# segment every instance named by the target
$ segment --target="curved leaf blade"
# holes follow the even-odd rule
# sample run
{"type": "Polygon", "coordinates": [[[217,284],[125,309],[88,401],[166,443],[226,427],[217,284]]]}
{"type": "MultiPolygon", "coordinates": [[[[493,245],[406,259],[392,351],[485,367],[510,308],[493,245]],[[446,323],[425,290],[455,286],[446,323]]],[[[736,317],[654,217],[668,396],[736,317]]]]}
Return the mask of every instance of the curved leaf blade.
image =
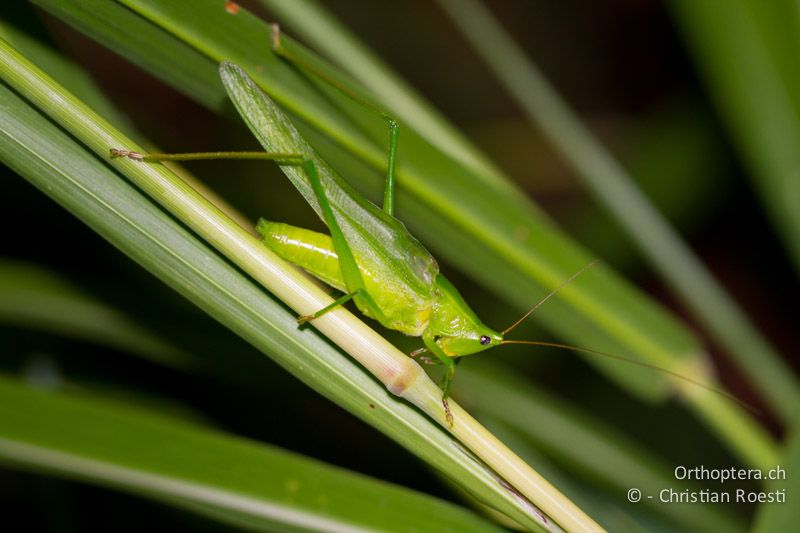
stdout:
{"type": "Polygon", "coordinates": [[[423,523],[438,528],[460,531],[498,531],[496,527],[459,507],[413,491],[381,482],[266,445],[254,443],[167,417],[105,403],[102,397],[79,397],[39,391],[0,377],[0,462],[11,465],[94,483],[159,500],[233,524],[261,530],[290,529],[325,531],[365,531],[369,530],[404,531],[423,523]]]}

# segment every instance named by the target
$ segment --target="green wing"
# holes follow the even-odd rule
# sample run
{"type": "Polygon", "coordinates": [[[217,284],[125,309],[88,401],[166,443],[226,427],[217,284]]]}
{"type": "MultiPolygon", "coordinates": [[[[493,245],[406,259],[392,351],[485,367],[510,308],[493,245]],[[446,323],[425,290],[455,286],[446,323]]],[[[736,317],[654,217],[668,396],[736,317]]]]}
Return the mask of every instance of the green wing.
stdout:
{"type": "MultiPolygon", "coordinates": [[[[430,306],[438,265],[429,252],[410,234],[402,223],[363,197],[328,165],[302,137],[288,118],[278,107],[250,78],[241,68],[225,61],[220,67],[222,81],[233,103],[255,136],[267,152],[302,154],[314,163],[336,219],[364,277],[380,280],[379,285],[371,287],[365,282],[370,295],[388,316],[392,316],[392,324],[383,324],[402,331],[406,328],[396,327],[430,306]]],[[[302,168],[292,165],[280,165],[283,171],[309,204],[323,220],[321,209],[310,183],[302,168]]]]}

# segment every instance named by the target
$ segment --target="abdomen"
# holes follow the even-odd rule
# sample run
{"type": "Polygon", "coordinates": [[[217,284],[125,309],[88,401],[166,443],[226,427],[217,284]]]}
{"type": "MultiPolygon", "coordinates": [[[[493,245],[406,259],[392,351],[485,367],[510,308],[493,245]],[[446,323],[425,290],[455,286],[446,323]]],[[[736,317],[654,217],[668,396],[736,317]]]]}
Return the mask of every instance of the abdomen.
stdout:
{"type": "MultiPolygon", "coordinates": [[[[330,236],[325,234],[281,223],[260,219],[256,228],[264,244],[283,259],[301,267],[311,274],[325,283],[343,292],[348,292],[341,272],[337,254],[330,236]]],[[[409,335],[419,336],[427,325],[429,319],[432,302],[432,293],[419,294],[408,290],[401,279],[389,272],[382,272],[375,268],[369,268],[374,264],[361,258],[356,258],[366,291],[387,319],[381,321],[385,327],[397,330],[409,335]]],[[[374,318],[367,308],[358,307],[365,315],[374,318]]]]}
{"type": "Polygon", "coordinates": [[[262,237],[262,242],[271,250],[283,259],[301,267],[311,274],[327,284],[341,291],[346,291],[337,256],[330,236],[325,234],[297,227],[287,224],[260,219],[256,229],[262,237]]]}

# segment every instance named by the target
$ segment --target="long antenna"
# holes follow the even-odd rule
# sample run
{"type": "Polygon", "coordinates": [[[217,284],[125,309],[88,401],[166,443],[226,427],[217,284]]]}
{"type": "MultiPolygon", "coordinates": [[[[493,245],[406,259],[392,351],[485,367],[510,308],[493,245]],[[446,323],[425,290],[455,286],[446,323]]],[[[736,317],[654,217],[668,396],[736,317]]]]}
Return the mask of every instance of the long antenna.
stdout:
{"type": "Polygon", "coordinates": [[[535,311],[542,305],[562,289],[587,270],[595,265],[599,262],[599,259],[595,259],[576,272],[569,278],[560,285],[551,291],[545,296],[525,314],[510,326],[501,332],[503,336],[515,328],[524,321],[535,311]]]}
{"type": "Polygon", "coordinates": [[[602,356],[612,359],[629,363],[642,367],[663,372],[669,375],[689,383],[720,395],[738,404],[752,413],[758,416],[762,414],[760,410],[730,393],[707,384],[662,367],[648,363],[635,359],[591,349],[560,343],[540,341],[510,340],[504,340],[499,344],[511,344],[528,345],[557,348],[570,350],[602,356]]]}

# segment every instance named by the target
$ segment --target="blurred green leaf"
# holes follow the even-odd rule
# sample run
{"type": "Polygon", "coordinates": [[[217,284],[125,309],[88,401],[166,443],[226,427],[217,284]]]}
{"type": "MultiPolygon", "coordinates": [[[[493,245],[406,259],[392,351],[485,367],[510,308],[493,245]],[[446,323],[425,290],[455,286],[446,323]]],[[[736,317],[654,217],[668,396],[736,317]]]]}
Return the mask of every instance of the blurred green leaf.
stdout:
{"type": "MultiPolygon", "coordinates": [[[[526,113],[570,164],[589,190],[614,217],[658,273],[666,280],[686,307],[728,352],[756,386],[775,412],[785,420],[793,413],[800,400],[800,386],[790,368],[751,322],[743,310],[716,279],[616,160],[588,130],[535,65],[523,53],[480,0],[438,0],[476,51],[482,56],[526,113]]],[[[719,422],[725,415],[718,413],[713,418],[719,422]]]]}
{"type": "Polygon", "coordinates": [[[754,533],[780,533],[795,530],[800,520],[800,507],[793,500],[800,491],[800,477],[796,475],[800,468],[800,419],[796,419],[792,432],[786,440],[781,460],[775,465],[781,468],[783,479],[778,479],[768,482],[764,489],[766,498],[771,497],[775,500],[771,502],[764,499],[765,503],[760,504],[753,529],[754,533]]]}
{"type": "MultiPolygon", "coordinates": [[[[624,166],[656,208],[684,235],[691,234],[719,212],[724,200],[731,196],[733,185],[727,178],[733,169],[725,157],[724,146],[714,127],[713,118],[700,102],[686,95],[670,99],[645,116],[627,117],[611,126],[621,131],[617,144],[622,144],[620,158],[624,166]]],[[[587,202],[580,212],[570,212],[569,229],[607,261],[626,271],[632,270],[634,264],[641,264],[641,256],[620,225],[601,207],[587,202]]]]}
{"type": "Polygon", "coordinates": [[[390,485],[279,449],[194,426],[177,419],[105,403],[101,396],[70,396],[34,390],[0,377],[0,463],[102,485],[158,500],[249,529],[274,530],[354,531],[361,530],[407,531],[425,523],[435,529],[459,531],[496,531],[496,527],[459,507],[410,490],[390,485]]]}
{"type": "Polygon", "coordinates": [[[53,274],[33,264],[16,262],[0,258],[0,321],[17,326],[39,330],[88,341],[148,358],[177,367],[189,367],[194,359],[153,334],[120,312],[104,304],[53,274]]]}
{"type": "Polygon", "coordinates": [[[800,182],[797,169],[800,165],[800,66],[797,60],[799,21],[797,3],[791,0],[760,2],[749,0],[731,0],[722,10],[715,0],[673,0],[670,5],[687,43],[736,144],[743,160],[750,170],[749,175],[796,268],[800,269],[800,182]]]}
{"type": "Polygon", "coordinates": [[[141,18],[117,2],[92,0],[77,2],[65,2],[56,0],[51,2],[33,2],[53,12],[78,29],[105,43],[111,49],[128,58],[139,67],[156,73],[176,89],[187,86],[193,87],[191,95],[198,101],[212,108],[221,109],[227,104],[227,97],[218,82],[217,64],[185,42],[141,18]]]}

